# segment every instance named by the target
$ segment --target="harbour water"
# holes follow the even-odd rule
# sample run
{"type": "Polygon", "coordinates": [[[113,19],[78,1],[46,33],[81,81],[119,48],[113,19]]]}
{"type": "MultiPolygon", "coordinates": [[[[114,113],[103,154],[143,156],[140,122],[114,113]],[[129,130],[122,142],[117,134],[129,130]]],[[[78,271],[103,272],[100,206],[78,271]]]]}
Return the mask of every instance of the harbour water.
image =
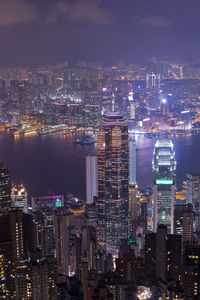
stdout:
{"type": "MultiPolygon", "coordinates": [[[[87,146],[75,145],[74,140],[78,137],[74,136],[62,136],[58,133],[47,135],[36,135],[32,134],[24,136],[14,137],[10,134],[0,132],[0,158],[8,167],[10,171],[12,179],[14,183],[23,183],[27,188],[29,195],[44,195],[50,192],[64,194],[71,192],[76,196],[85,199],[85,156],[88,154],[96,154],[96,144],[87,146]]],[[[179,189],[184,178],[187,172],[200,172],[200,135],[187,135],[179,137],[172,138],[175,148],[177,164],[177,185],[179,189]]],[[[151,166],[153,149],[156,139],[147,137],[136,135],[137,155],[137,181],[141,189],[145,190],[147,185],[150,185],[152,180],[151,171],[151,166]]]]}

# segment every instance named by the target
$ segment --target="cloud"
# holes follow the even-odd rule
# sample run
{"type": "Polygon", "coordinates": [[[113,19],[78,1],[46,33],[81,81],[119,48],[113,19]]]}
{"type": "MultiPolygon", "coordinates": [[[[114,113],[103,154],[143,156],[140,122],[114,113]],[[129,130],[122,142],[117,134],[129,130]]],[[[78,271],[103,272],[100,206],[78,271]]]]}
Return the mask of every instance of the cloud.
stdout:
{"type": "Polygon", "coordinates": [[[37,20],[36,13],[36,9],[34,5],[27,2],[28,1],[20,0],[0,0],[0,26],[3,25],[7,26],[9,25],[13,25],[17,23],[24,22],[35,21],[37,20]]]}
{"type": "Polygon", "coordinates": [[[138,24],[147,26],[152,27],[168,27],[171,23],[171,22],[168,18],[154,15],[148,15],[144,17],[139,17],[137,18],[137,22],[138,24]]]}
{"type": "Polygon", "coordinates": [[[79,0],[72,4],[69,1],[61,0],[56,5],[52,6],[46,19],[46,21],[50,22],[54,22],[61,18],[66,18],[71,21],[77,22],[82,21],[84,21],[98,25],[104,25],[111,24],[113,21],[113,16],[111,12],[101,6],[101,4],[99,0],[79,0]]]}

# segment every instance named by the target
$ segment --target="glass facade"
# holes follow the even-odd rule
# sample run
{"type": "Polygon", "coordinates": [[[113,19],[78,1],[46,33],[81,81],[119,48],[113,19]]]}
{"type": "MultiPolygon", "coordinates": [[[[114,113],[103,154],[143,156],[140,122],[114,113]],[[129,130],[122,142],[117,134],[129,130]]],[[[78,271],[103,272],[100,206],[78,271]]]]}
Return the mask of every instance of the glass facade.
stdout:
{"type": "Polygon", "coordinates": [[[103,118],[100,125],[100,130],[98,136],[98,197],[99,201],[98,208],[98,228],[97,232],[99,244],[104,247],[110,252],[118,252],[121,237],[122,238],[128,238],[128,206],[129,192],[128,188],[129,182],[129,155],[128,132],[128,126],[122,116],[117,113],[108,113],[103,118]]]}
{"type": "Polygon", "coordinates": [[[175,193],[176,166],[175,153],[173,147],[173,143],[169,140],[158,140],[155,145],[154,149],[152,166],[153,172],[153,218],[152,222],[153,226],[153,231],[156,231],[159,224],[163,224],[167,226],[169,234],[174,232],[174,215],[175,193]]]}

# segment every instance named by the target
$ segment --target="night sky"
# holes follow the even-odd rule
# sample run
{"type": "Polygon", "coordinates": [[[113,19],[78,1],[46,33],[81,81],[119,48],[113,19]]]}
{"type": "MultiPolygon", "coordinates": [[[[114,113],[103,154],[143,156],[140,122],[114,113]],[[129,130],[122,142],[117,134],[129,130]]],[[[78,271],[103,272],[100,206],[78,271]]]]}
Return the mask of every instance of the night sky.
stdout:
{"type": "Polygon", "coordinates": [[[0,0],[0,66],[14,66],[56,63],[68,60],[72,62],[78,60],[103,61],[107,64],[122,60],[128,63],[139,63],[144,62],[153,56],[163,57],[168,56],[187,58],[200,55],[200,0],[194,0],[81,0],[0,0]]]}

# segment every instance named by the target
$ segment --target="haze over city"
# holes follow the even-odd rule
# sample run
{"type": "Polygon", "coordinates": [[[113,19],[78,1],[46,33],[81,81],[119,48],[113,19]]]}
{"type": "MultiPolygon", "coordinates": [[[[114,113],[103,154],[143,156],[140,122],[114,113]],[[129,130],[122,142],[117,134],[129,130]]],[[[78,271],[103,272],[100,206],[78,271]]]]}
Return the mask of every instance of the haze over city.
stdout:
{"type": "Polygon", "coordinates": [[[200,22],[199,15],[200,3],[196,1],[191,2],[187,0],[164,1],[156,0],[128,0],[124,1],[118,0],[42,0],[31,0],[0,0],[0,38],[1,42],[0,59],[0,64],[6,66],[42,65],[58,63],[67,60],[73,62],[84,59],[92,61],[101,61],[112,64],[122,60],[128,63],[146,63],[152,56],[161,57],[170,56],[178,58],[190,59],[199,55],[200,46],[199,35],[199,28],[200,22]]]}

